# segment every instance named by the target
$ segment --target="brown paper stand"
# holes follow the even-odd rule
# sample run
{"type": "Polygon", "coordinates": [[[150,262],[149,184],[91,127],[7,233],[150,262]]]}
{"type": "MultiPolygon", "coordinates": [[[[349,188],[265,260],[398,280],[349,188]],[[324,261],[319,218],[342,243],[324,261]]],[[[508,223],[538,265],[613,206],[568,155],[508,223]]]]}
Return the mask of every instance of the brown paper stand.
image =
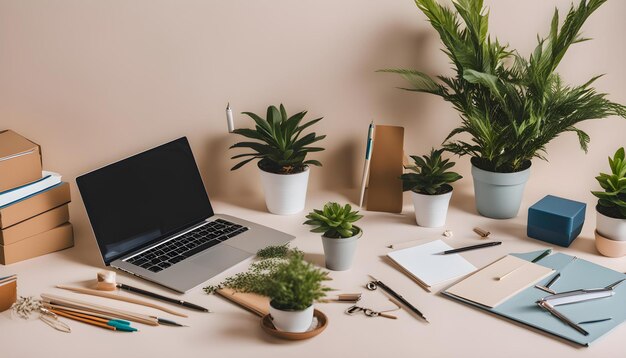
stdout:
{"type": "Polygon", "coordinates": [[[403,172],[403,148],[404,128],[396,126],[376,125],[374,133],[374,139],[367,191],[367,197],[366,208],[370,211],[378,211],[396,213],[402,212],[402,183],[399,178],[403,172]]]}

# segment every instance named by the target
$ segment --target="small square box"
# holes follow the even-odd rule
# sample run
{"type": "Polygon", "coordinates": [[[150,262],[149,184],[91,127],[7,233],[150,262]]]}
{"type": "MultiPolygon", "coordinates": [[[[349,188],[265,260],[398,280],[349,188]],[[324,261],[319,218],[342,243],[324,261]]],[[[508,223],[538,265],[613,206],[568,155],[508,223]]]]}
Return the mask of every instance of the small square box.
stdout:
{"type": "Polygon", "coordinates": [[[573,241],[580,233],[584,224],[586,204],[579,202],[550,195],[549,194],[529,208],[528,213],[527,235],[532,238],[568,248],[573,241]]]}

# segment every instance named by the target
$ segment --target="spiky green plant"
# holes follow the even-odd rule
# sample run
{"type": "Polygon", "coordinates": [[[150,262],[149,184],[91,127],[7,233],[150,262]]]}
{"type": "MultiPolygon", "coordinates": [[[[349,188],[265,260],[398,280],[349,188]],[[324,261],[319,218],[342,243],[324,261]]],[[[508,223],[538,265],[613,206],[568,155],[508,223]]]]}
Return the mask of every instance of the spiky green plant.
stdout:
{"type": "Polygon", "coordinates": [[[473,156],[472,163],[482,169],[494,172],[513,172],[523,170],[530,166],[531,160],[535,157],[545,160],[546,145],[557,136],[565,132],[573,132],[577,134],[581,148],[586,152],[590,137],[574,125],[586,120],[603,118],[614,115],[626,117],[626,107],[607,99],[606,94],[597,92],[591,85],[599,76],[594,77],[582,85],[576,86],[565,85],[555,71],[570,45],[589,40],[581,36],[580,29],[589,16],[607,0],[581,0],[578,6],[572,5],[563,23],[559,27],[559,12],[555,9],[548,37],[538,39],[538,44],[528,59],[488,35],[488,11],[483,7],[483,0],[461,0],[453,1],[454,10],[439,4],[434,0],[415,0],[416,5],[426,16],[439,35],[455,71],[455,76],[436,76],[437,80],[420,71],[400,69],[380,70],[402,75],[412,86],[404,90],[434,94],[451,103],[461,116],[461,125],[452,131],[444,141],[444,149],[456,154],[473,156]],[[468,133],[472,141],[452,140],[456,134],[468,133]]]}
{"type": "Polygon", "coordinates": [[[624,147],[617,150],[613,158],[608,158],[611,171],[611,174],[600,173],[596,178],[600,185],[605,191],[592,191],[592,194],[599,198],[598,203],[598,210],[608,216],[622,219],[626,219],[626,160],[624,147]]]}
{"type": "Polygon", "coordinates": [[[463,178],[457,172],[446,171],[451,168],[456,164],[448,159],[442,159],[443,149],[436,150],[432,148],[429,154],[421,157],[417,156],[411,156],[415,164],[407,168],[413,173],[406,173],[399,176],[403,183],[403,190],[429,195],[435,195],[450,192],[453,188],[448,184],[463,178]]]}
{"type": "Polygon", "coordinates": [[[285,245],[268,247],[257,252],[257,256],[260,260],[251,264],[249,270],[227,278],[217,285],[204,287],[205,292],[211,294],[222,288],[229,288],[237,292],[257,294],[271,298],[273,307],[284,310],[302,310],[307,308],[317,301],[323,298],[331,289],[322,284],[329,279],[328,273],[305,261],[303,252],[297,249],[292,249],[285,245]]]}
{"type": "Polygon", "coordinates": [[[356,221],[360,220],[363,216],[358,214],[358,211],[352,211],[352,207],[348,204],[343,207],[337,203],[333,202],[329,202],[324,206],[323,210],[315,209],[306,216],[307,220],[302,224],[315,226],[309,231],[316,233],[322,233],[325,237],[332,238],[348,238],[358,234],[360,230],[357,226],[353,225],[356,221]]]}
{"type": "Polygon", "coordinates": [[[255,121],[255,129],[243,128],[235,130],[232,132],[257,141],[245,141],[234,144],[229,148],[249,148],[254,152],[235,155],[231,159],[250,157],[236,164],[230,170],[236,170],[254,159],[260,159],[259,166],[262,170],[280,174],[288,174],[302,172],[309,165],[322,166],[318,160],[305,160],[307,153],[323,151],[324,148],[310,146],[314,143],[324,139],[325,135],[317,136],[315,132],[301,136],[304,130],[320,121],[323,117],[312,120],[301,125],[300,124],[307,112],[303,111],[289,117],[282,103],[278,108],[269,105],[265,119],[251,112],[243,112],[255,121]]]}

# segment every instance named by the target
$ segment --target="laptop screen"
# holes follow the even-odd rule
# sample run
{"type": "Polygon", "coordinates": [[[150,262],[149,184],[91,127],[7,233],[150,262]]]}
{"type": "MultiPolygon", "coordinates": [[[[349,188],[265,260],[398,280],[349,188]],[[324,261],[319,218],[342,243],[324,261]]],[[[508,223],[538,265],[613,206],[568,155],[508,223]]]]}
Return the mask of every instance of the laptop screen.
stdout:
{"type": "Polygon", "coordinates": [[[214,214],[186,136],[176,140],[83,175],[76,180],[104,261],[107,265],[112,261],[124,255],[199,222],[214,214]]]}

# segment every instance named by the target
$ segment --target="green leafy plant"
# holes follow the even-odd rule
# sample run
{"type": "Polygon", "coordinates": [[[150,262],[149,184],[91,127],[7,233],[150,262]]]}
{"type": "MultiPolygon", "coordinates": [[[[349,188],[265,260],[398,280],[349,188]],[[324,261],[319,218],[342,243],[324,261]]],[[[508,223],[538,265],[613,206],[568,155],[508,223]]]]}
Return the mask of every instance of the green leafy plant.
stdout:
{"type": "Polygon", "coordinates": [[[613,157],[608,158],[611,171],[611,174],[600,173],[596,178],[600,185],[605,191],[592,191],[592,194],[599,198],[598,203],[598,210],[608,216],[621,219],[626,219],[626,166],[625,151],[623,147],[618,149],[613,157]]]}
{"type": "Polygon", "coordinates": [[[314,132],[301,136],[304,130],[320,121],[322,118],[314,119],[303,124],[300,124],[307,112],[303,111],[289,117],[282,103],[279,108],[272,106],[268,107],[265,120],[252,112],[243,112],[255,121],[255,129],[244,128],[236,129],[232,132],[254,140],[241,142],[234,144],[229,148],[249,148],[254,152],[235,155],[231,159],[250,157],[245,159],[233,166],[230,170],[236,170],[254,159],[260,159],[258,166],[265,171],[281,174],[288,174],[302,172],[309,165],[322,166],[318,160],[305,160],[307,153],[323,151],[325,148],[309,146],[325,138],[325,134],[318,136],[314,132]]]}
{"type": "Polygon", "coordinates": [[[451,168],[456,164],[448,159],[442,159],[443,149],[436,150],[433,148],[428,155],[418,156],[411,156],[415,164],[407,168],[413,173],[406,173],[399,176],[403,183],[403,190],[429,195],[435,195],[450,192],[453,188],[448,184],[463,178],[457,172],[446,171],[451,168]]]}
{"type": "Polygon", "coordinates": [[[331,289],[323,285],[323,281],[329,280],[327,272],[320,269],[305,261],[303,252],[297,249],[292,249],[285,245],[271,246],[258,251],[257,256],[260,260],[252,264],[248,270],[227,278],[218,285],[204,287],[206,293],[211,294],[222,288],[230,288],[237,292],[253,293],[269,297],[273,306],[278,309],[299,311],[307,308],[317,301],[323,298],[331,289]]]}
{"type": "Polygon", "coordinates": [[[358,214],[358,211],[352,211],[352,207],[348,204],[343,207],[337,203],[333,202],[328,202],[322,210],[315,209],[306,216],[307,220],[302,224],[315,226],[310,232],[319,233],[323,233],[324,236],[330,238],[348,238],[358,234],[361,229],[352,224],[359,220],[364,216],[358,214]]]}
{"type": "Polygon", "coordinates": [[[564,84],[555,70],[571,45],[588,40],[580,35],[580,29],[589,16],[607,0],[581,0],[577,7],[572,5],[563,23],[559,27],[559,12],[555,9],[548,37],[538,39],[538,44],[528,59],[488,35],[488,11],[483,7],[483,0],[461,0],[453,1],[454,10],[439,4],[434,0],[415,0],[416,5],[427,17],[434,29],[438,32],[455,71],[455,76],[438,76],[434,79],[422,72],[403,69],[389,69],[380,71],[400,74],[412,85],[404,90],[434,94],[451,103],[461,116],[461,125],[452,131],[444,141],[444,149],[459,155],[471,155],[474,166],[493,172],[513,172],[527,169],[534,157],[545,159],[546,145],[557,136],[565,132],[577,133],[581,148],[586,151],[590,137],[574,125],[586,120],[603,118],[613,115],[626,116],[626,107],[607,99],[605,94],[597,92],[591,85],[599,76],[592,78],[581,86],[571,86],[564,84]],[[472,141],[452,140],[457,134],[467,133],[472,141]]]}

